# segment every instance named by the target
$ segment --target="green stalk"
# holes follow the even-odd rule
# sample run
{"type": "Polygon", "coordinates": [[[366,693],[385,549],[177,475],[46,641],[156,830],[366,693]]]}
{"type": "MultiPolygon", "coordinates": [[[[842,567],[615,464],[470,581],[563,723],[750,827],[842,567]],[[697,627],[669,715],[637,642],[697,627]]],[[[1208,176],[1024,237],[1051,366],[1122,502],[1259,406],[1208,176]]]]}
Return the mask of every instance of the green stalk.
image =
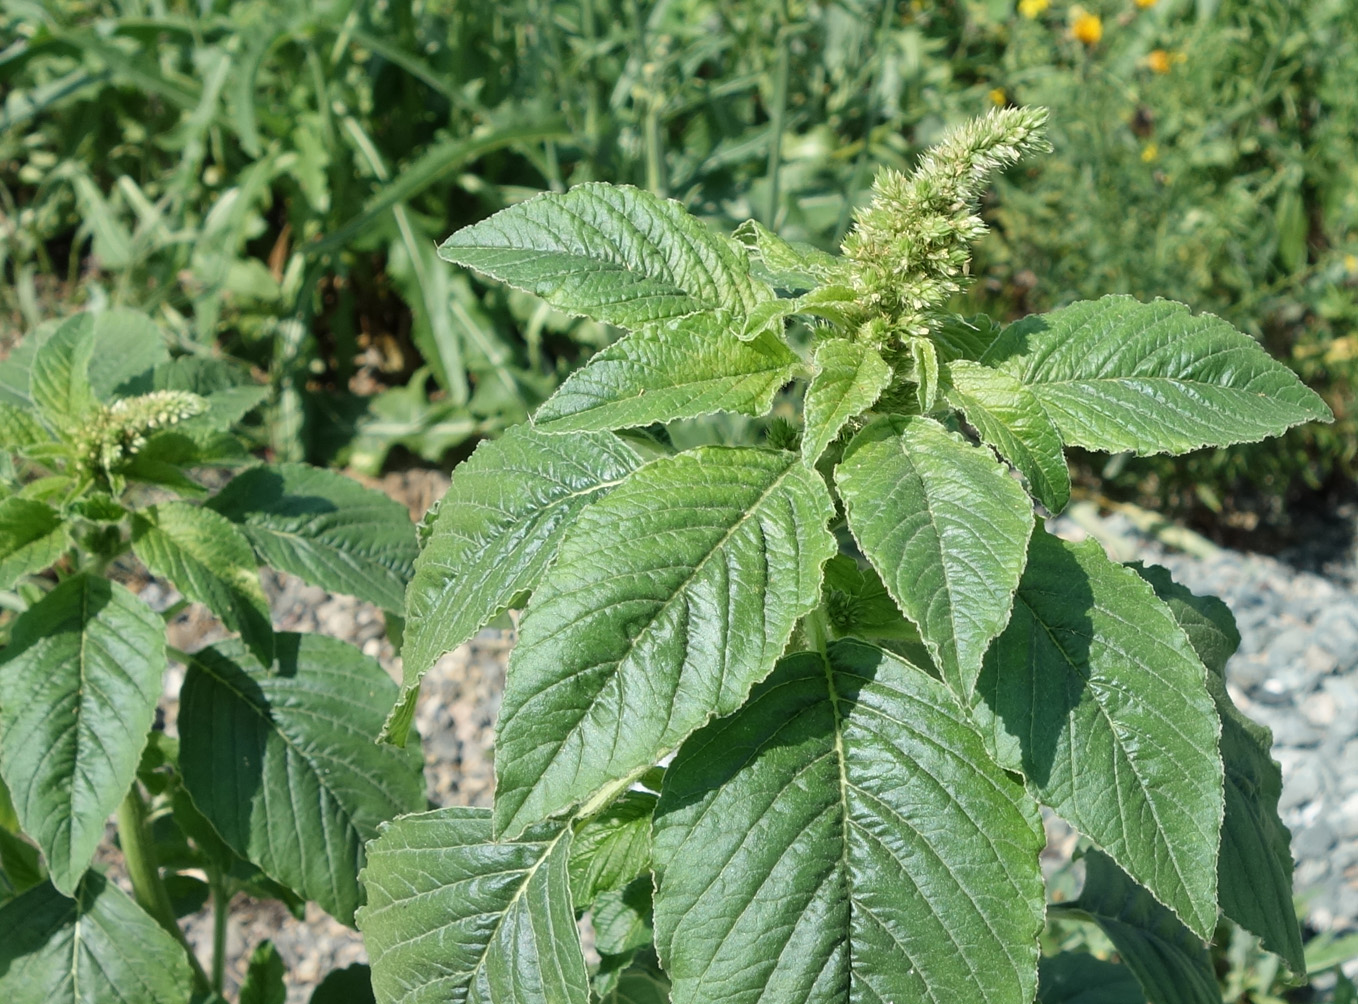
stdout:
{"type": "Polygon", "coordinates": [[[213,915],[213,934],[211,970],[211,983],[213,991],[219,995],[223,994],[227,924],[230,896],[220,872],[214,868],[209,871],[209,884],[213,915]]]}
{"type": "Polygon", "coordinates": [[[828,614],[823,603],[818,606],[803,619],[803,628],[808,645],[810,649],[823,655],[826,654],[829,638],[829,625],[828,614]]]}
{"type": "Polygon", "coordinates": [[[135,780],[117,811],[118,836],[137,903],[183,947],[193,971],[196,988],[205,993],[209,988],[208,978],[176,919],[167,889],[162,881],[154,847],[146,828],[146,807],[138,785],[135,780]]]}

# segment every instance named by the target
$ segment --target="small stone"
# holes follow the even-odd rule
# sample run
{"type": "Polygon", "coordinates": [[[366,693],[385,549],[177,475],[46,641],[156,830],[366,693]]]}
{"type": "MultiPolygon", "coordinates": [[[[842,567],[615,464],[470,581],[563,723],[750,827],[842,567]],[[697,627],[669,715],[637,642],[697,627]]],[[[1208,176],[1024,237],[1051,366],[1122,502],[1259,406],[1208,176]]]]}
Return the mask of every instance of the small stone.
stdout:
{"type": "Polygon", "coordinates": [[[1317,726],[1323,727],[1332,725],[1336,720],[1338,713],[1337,703],[1331,694],[1322,691],[1309,696],[1302,702],[1301,710],[1308,720],[1317,726]]]}
{"type": "Polygon", "coordinates": [[[1335,841],[1334,831],[1327,820],[1321,819],[1293,836],[1293,853],[1298,860],[1328,860],[1328,854],[1335,841]]]}
{"type": "Polygon", "coordinates": [[[1317,677],[1327,676],[1338,668],[1338,661],[1335,655],[1319,645],[1313,643],[1307,648],[1301,661],[1307,673],[1317,677]]]}
{"type": "Polygon", "coordinates": [[[1304,761],[1293,770],[1284,774],[1284,782],[1279,804],[1280,809],[1285,810],[1299,807],[1320,797],[1324,789],[1323,781],[1317,764],[1312,761],[1304,761]]]}

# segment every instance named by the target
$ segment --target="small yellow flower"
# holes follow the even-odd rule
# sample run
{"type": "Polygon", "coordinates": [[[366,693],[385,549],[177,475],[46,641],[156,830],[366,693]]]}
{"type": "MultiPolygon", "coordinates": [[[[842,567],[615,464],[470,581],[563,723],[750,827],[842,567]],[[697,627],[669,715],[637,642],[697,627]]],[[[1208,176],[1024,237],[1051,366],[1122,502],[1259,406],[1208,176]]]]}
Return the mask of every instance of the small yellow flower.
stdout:
{"type": "Polygon", "coordinates": [[[1173,60],[1169,52],[1162,49],[1155,49],[1148,54],[1146,62],[1148,67],[1156,74],[1166,74],[1170,72],[1173,60]]]}
{"type": "Polygon", "coordinates": [[[1005,89],[1001,87],[997,87],[989,91],[989,98],[993,105],[1000,107],[1005,106],[1007,99],[1007,95],[1005,89]]]}
{"type": "Polygon", "coordinates": [[[1145,146],[1141,152],[1141,160],[1145,163],[1153,163],[1158,157],[1158,146],[1154,141],[1145,146]]]}
{"type": "Polygon", "coordinates": [[[1346,271],[1351,274],[1358,274],[1358,255],[1351,253],[1345,254],[1343,261],[1346,271]]]}
{"type": "Polygon", "coordinates": [[[1050,0],[1020,0],[1018,7],[1021,14],[1028,19],[1034,19],[1047,10],[1049,6],[1050,0]]]}
{"type": "Polygon", "coordinates": [[[1157,0],[1135,0],[1136,6],[1141,9],[1147,9],[1154,6],[1157,2],[1157,0]]]}
{"type": "Polygon", "coordinates": [[[1100,17],[1076,8],[1077,14],[1073,21],[1071,30],[1074,37],[1087,46],[1094,46],[1101,40],[1103,33],[1103,25],[1100,17]]]}

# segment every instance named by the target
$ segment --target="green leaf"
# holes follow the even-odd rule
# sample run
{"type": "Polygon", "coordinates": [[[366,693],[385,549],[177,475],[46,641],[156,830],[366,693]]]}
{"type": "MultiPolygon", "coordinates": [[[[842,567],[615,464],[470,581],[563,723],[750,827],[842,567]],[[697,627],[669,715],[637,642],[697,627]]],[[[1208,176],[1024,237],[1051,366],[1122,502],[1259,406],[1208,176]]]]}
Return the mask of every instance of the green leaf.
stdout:
{"type": "Polygon", "coordinates": [[[571,828],[552,825],[535,827],[516,842],[492,842],[490,813],[482,809],[453,807],[401,818],[387,826],[372,846],[362,879],[370,899],[357,918],[371,959],[373,985],[377,998],[387,1004],[421,1004],[453,1000],[499,1004],[587,1004],[588,981],[567,879],[571,828]]]}
{"type": "Polygon", "coordinates": [[[673,985],[673,1004],[716,1000],[748,1002],[953,1001],[1029,1004],[1037,986],[1037,937],[1043,923],[1043,887],[1037,858],[1044,842],[1037,806],[990,758],[948,689],[916,668],[859,641],[833,642],[826,656],[806,652],[786,658],[736,715],[710,725],[686,741],[667,772],[655,825],[657,947],[673,985]]]}
{"type": "Polygon", "coordinates": [[[1139,982],[1147,998],[1159,1004],[1221,1004],[1221,993],[1207,952],[1202,941],[1144,889],[1136,885],[1109,857],[1094,849],[1084,855],[1086,878],[1080,897],[1060,912],[1082,913],[1098,924],[1116,947],[1122,961],[1139,982]]]}
{"type": "Polygon", "coordinates": [[[746,220],[734,231],[733,238],[758,257],[771,273],[771,278],[779,285],[788,288],[809,288],[817,286],[840,269],[840,262],[836,257],[809,244],[786,241],[754,220],[746,220]]]}
{"type": "Polygon", "coordinates": [[[92,315],[82,314],[69,319],[38,347],[32,362],[29,391],[34,404],[43,418],[55,428],[66,430],[75,429],[97,404],[87,372],[95,349],[92,315]]]}
{"type": "Polygon", "coordinates": [[[572,897],[577,909],[588,909],[600,893],[612,890],[620,890],[637,877],[649,871],[651,856],[651,818],[657,796],[645,791],[628,791],[616,802],[581,826],[575,834],[570,855],[569,870],[572,897]]]}
{"type": "Polygon", "coordinates": [[[960,360],[975,360],[981,358],[999,335],[1000,330],[992,319],[985,315],[966,317],[959,315],[945,315],[931,322],[929,337],[934,341],[939,361],[945,363],[960,360]]]}
{"type": "Polygon", "coordinates": [[[0,772],[12,795],[22,828],[43,849],[56,889],[72,894],[103,835],[105,821],[122,800],[131,783],[154,718],[165,666],[163,621],[129,590],[102,578],[76,575],[63,582],[14,621],[9,645],[0,654],[0,772]]]}
{"type": "Polygon", "coordinates": [[[611,987],[596,1000],[603,1004],[670,1004],[671,985],[655,961],[652,952],[649,961],[631,965],[617,975],[611,987]]]}
{"type": "Polygon", "coordinates": [[[988,654],[973,715],[992,735],[1001,764],[1023,772],[1034,794],[1096,843],[1203,937],[1210,936],[1217,918],[1217,861],[1223,806],[1217,715],[1206,687],[1206,671],[1168,609],[1134,572],[1110,561],[1095,541],[1073,544],[1042,532],[1035,533],[1010,624],[988,654]]]}
{"type": "Polygon", "coordinates": [[[1060,435],[1032,391],[1010,374],[976,363],[960,360],[948,365],[946,395],[950,404],[962,412],[984,441],[996,449],[1024,478],[1034,496],[1054,515],[1064,509],[1070,497],[1070,479],[1060,435]]]}
{"type": "Polygon", "coordinates": [[[0,401],[21,409],[29,410],[33,407],[30,390],[33,359],[41,345],[52,336],[61,325],[59,321],[49,320],[30,331],[15,345],[11,348],[6,358],[0,361],[0,401]]]}
{"type": "Polygon", "coordinates": [[[1138,565],[1129,566],[1149,582],[1176,619],[1208,670],[1207,686],[1222,722],[1220,746],[1225,772],[1225,803],[1218,871],[1219,901],[1222,913],[1260,937],[1264,948],[1281,956],[1295,973],[1305,973],[1306,962],[1292,895],[1293,873],[1290,833],[1277,812],[1282,786],[1280,767],[1271,757],[1272,736],[1270,730],[1252,721],[1236,708],[1225,687],[1225,665],[1240,643],[1240,637],[1229,609],[1216,597],[1200,597],[1173,581],[1167,569],[1138,565]]]}
{"type": "Polygon", "coordinates": [[[211,510],[184,502],[172,502],[144,509],[132,517],[132,550],[153,574],[170,580],[187,599],[204,604],[231,629],[239,632],[257,658],[266,663],[272,660],[273,638],[269,607],[258,578],[258,565],[249,541],[227,518],[211,510]]]}
{"type": "Polygon", "coordinates": [[[711,232],[675,202],[634,188],[601,184],[583,184],[563,194],[543,194],[502,211],[449,237],[438,250],[441,257],[540,296],[557,309],[628,328],[702,312],[728,311],[738,317],[773,293],[749,277],[749,263],[741,250],[711,232]]]}
{"type": "Polygon", "coordinates": [[[458,647],[521,594],[534,588],[569,526],[581,509],[616,485],[641,463],[633,450],[611,434],[584,434],[568,437],[548,436],[517,426],[498,440],[481,443],[471,458],[457,468],[430,529],[430,537],[415,561],[414,575],[407,592],[407,624],[403,648],[404,676],[401,696],[383,728],[382,739],[401,744],[413,718],[421,678],[441,655],[458,647]]]}
{"type": "Polygon", "coordinates": [[[770,411],[775,393],[801,369],[801,360],[773,333],[765,331],[746,343],[708,314],[662,326],[653,326],[634,332],[593,356],[586,366],[572,374],[532,418],[536,429],[556,433],[621,429],[726,411],[758,416],[770,411]]]}
{"type": "Polygon", "coordinates": [[[872,406],[892,379],[892,370],[872,347],[834,337],[821,343],[816,350],[814,360],[817,370],[807,389],[804,408],[804,428],[801,447],[803,459],[809,464],[814,464],[848,421],[872,406]]]}
{"type": "Polygon", "coordinates": [[[742,703],[751,686],[771,670],[798,619],[818,604],[822,566],[836,549],[826,524],[834,512],[824,482],[789,452],[707,447],[649,463],[578,515],[521,622],[520,640],[511,659],[496,743],[496,828],[508,836],[648,767],[712,715],[730,713],[742,703]]]}
{"type": "Polygon", "coordinates": [[[592,906],[592,921],[595,933],[595,946],[601,955],[630,956],[653,941],[652,918],[652,876],[648,873],[638,877],[622,888],[609,890],[600,894],[592,906]]]}
{"type": "Polygon", "coordinates": [[[393,612],[404,610],[404,594],[418,549],[407,509],[398,502],[339,473],[300,464],[258,465],[236,476],[206,505],[237,525],[264,562],[332,592],[349,594],[393,612]]]}
{"type": "Polygon", "coordinates": [[[1259,441],[1305,421],[1332,421],[1330,409],[1285,366],[1269,357],[1253,340],[1213,314],[1192,315],[1184,305],[1159,299],[1147,305],[1125,296],[1108,296],[1096,301],[1079,302],[1044,315],[1034,315],[1009,326],[981,360],[1012,375],[1032,390],[1068,444],[1109,452],[1182,453],[1204,446],[1259,441]]]}
{"type": "Polygon", "coordinates": [[[376,999],[373,993],[370,968],[367,964],[355,963],[343,969],[331,970],[315,989],[310,997],[309,1004],[376,1004],[376,999]]]}
{"type": "Polygon", "coordinates": [[[364,862],[364,843],[376,834],[380,822],[425,806],[419,745],[401,749],[373,744],[385,708],[395,696],[396,686],[376,662],[345,643],[324,636],[281,633],[276,636],[277,662],[265,668],[235,639],[206,648],[193,655],[181,693],[180,722],[182,779],[194,802],[231,849],[276,880],[315,901],[338,920],[349,925],[362,898],[356,875],[364,862]]]}
{"type": "Polygon", "coordinates": [[[22,838],[18,818],[4,782],[0,778],[0,879],[8,888],[8,896],[16,895],[46,880],[46,872],[40,861],[38,848],[22,838]]]}
{"type": "Polygon", "coordinates": [[[1132,972],[1125,966],[1099,959],[1085,952],[1066,951],[1040,959],[1038,1004],[1146,1004],[1146,997],[1132,972]]]}
{"type": "Polygon", "coordinates": [[[0,908],[0,993],[9,1004],[103,1004],[114,1001],[142,1004],[183,1004],[192,990],[192,975],[182,947],[123,892],[96,872],[89,872],[71,900],[48,884],[37,886],[0,908]]]}
{"type": "Polygon", "coordinates": [[[239,999],[240,1004],[286,1004],[287,991],[284,981],[285,967],[282,959],[272,942],[266,940],[260,943],[254,950],[251,956],[245,978],[240,988],[239,999]]]}
{"type": "Polygon", "coordinates": [[[849,528],[900,608],[918,628],[945,681],[964,699],[971,695],[986,650],[1008,620],[1033,527],[1032,505],[1021,487],[988,451],[972,446],[928,418],[895,416],[874,422],[851,443],[835,477],[847,509],[849,528]]]}
{"type": "Polygon", "coordinates": [[[152,320],[141,312],[124,308],[114,308],[99,313],[78,315],[79,319],[90,326],[94,341],[94,351],[87,370],[90,384],[96,398],[106,403],[118,398],[146,393],[153,389],[154,368],[170,359],[164,336],[152,320]]]}
{"type": "Polygon", "coordinates": [[[9,453],[22,453],[28,447],[49,442],[51,437],[43,427],[30,412],[18,406],[0,401],[0,445],[0,450],[9,453]]]}
{"type": "Polygon", "coordinates": [[[57,561],[71,544],[66,525],[59,512],[43,502],[19,497],[12,497],[0,501],[0,589],[8,589],[22,576],[45,569],[57,561]]]}

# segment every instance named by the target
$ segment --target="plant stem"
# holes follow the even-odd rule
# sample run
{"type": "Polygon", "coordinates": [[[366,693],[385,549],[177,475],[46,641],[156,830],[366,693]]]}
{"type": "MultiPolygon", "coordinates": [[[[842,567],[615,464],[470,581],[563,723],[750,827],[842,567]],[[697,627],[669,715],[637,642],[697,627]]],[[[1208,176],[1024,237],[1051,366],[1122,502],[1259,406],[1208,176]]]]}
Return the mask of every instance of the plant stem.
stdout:
{"type": "Polygon", "coordinates": [[[138,784],[134,781],[117,812],[118,836],[137,903],[184,947],[192,969],[197,989],[207,991],[209,987],[208,977],[178,923],[166,888],[161,878],[154,847],[146,829],[146,808],[138,784]]]}
{"type": "Polygon", "coordinates": [[[213,936],[211,966],[211,983],[213,991],[220,995],[223,991],[228,911],[230,898],[221,874],[214,868],[209,873],[209,884],[213,915],[213,936]]]}
{"type": "Polygon", "coordinates": [[[829,626],[827,612],[823,603],[803,618],[803,628],[807,642],[811,649],[823,655],[827,650],[829,635],[829,626]]]}

